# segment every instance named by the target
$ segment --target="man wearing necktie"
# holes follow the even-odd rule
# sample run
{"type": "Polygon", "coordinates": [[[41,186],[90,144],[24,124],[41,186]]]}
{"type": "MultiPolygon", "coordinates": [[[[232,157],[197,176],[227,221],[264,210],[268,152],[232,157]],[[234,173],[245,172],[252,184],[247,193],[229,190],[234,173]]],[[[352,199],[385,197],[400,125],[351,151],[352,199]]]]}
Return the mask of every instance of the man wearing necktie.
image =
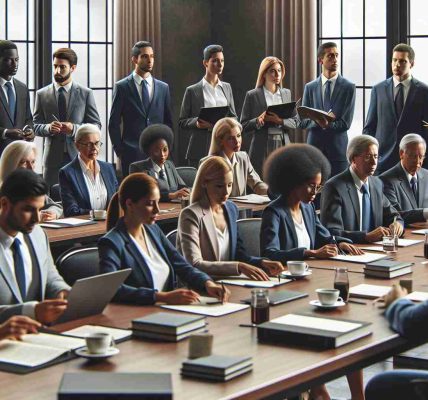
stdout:
{"type": "Polygon", "coordinates": [[[428,170],[422,167],[423,162],[426,154],[426,142],[419,134],[407,134],[402,139],[399,146],[399,155],[400,161],[392,168],[380,175],[384,185],[384,191],[391,203],[400,213],[407,225],[417,222],[424,222],[428,220],[428,170]]]}
{"type": "Polygon", "coordinates": [[[428,121],[428,86],[412,76],[412,70],[415,60],[415,53],[411,46],[401,43],[394,47],[391,60],[392,77],[375,85],[372,89],[371,94],[370,104],[363,132],[376,138],[379,142],[379,159],[378,174],[382,173],[393,167],[399,162],[399,143],[406,134],[413,133],[419,134],[426,140],[426,128],[424,128],[425,121],[428,121]]]}
{"type": "Polygon", "coordinates": [[[349,143],[347,150],[347,155],[350,167],[330,180],[324,185],[321,196],[321,222],[330,230],[331,234],[351,239],[355,243],[363,243],[380,241],[384,235],[394,235],[401,236],[403,232],[404,222],[400,215],[385,195],[382,181],[377,177],[373,176],[376,170],[378,159],[378,143],[376,139],[367,135],[360,135],[353,138],[349,143]]]}
{"type": "Polygon", "coordinates": [[[9,143],[15,140],[26,140],[30,141],[34,140],[33,124],[30,103],[29,91],[26,85],[14,77],[18,71],[19,57],[16,44],[10,41],[4,40],[0,40],[0,154],[9,143]]]}

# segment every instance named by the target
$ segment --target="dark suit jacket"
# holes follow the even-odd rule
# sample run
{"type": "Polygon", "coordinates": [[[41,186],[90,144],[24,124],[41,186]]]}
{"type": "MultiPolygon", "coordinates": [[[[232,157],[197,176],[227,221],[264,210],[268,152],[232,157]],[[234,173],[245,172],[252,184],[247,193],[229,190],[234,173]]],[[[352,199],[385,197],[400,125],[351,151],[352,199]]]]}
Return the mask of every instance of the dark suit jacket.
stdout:
{"type": "Polygon", "coordinates": [[[384,187],[384,192],[394,208],[396,208],[404,220],[406,225],[417,222],[425,222],[425,219],[423,215],[423,209],[428,207],[428,171],[422,167],[417,173],[417,192],[418,202],[417,202],[412,190],[406,174],[400,162],[389,170],[378,177],[383,181],[384,187]]]}
{"type": "MultiPolygon", "coordinates": [[[[357,243],[364,243],[367,231],[360,231],[360,209],[357,191],[354,180],[348,168],[346,170],[327,181],[321,193],[321,221],[330,231],[334,235],[340,235],[348,238],[357,243]]],[[[393,221],[395,216],[397,216],[397,221],[404,223],[397,210],[393,207],[388,199],[384,194],[382,181],[377,177],[373,176],[369,178],[369,185],[370,197],[375,227],[384,226],[389,226],[393,221]]]]}
{"type": "MultiPolygon", "coordinates": [[[[301,121],[301,128],[308,129],[308,134],[307,143],[312,145],[320,149],[325,154],[329,161],[346,161],[346,152],[348,141],[347,131],[349,130],[352,123],[355,105],[355,85],[340,75],[337,78],[331,99],[332,111],[336,115],[336,120],[330,124],[328,128],[324,130],[314,122],[309,119],[305,119],[301,121]]],[[[321,75],[317,79],[306,84],[301,105],[323,110],[322,91],[322,84],[321,75]]]]}
{"type": "Polygon", "coordinates": [[[169,87],[165,82],[153,78],[154,88],[153,96],[148,110],[144,109],[142,102],[137,90],[132,74],[117,82],[114,88],[112,106],[109,121],[109,133],[115,153],[121,158],[122,166],[126,169],[121,172],[125,175],[128,173],[130,163],[147,158],[147,155],[141,153],[139,146],[139,140],[141,132],[149,125],[157,123],[165,124],[172,128],[172,122],[171,105],[169,87]]]}
{"type": "Polygon", "coordinates": [[[428,138],[422,120],[427,121],[428,115],[428,86],[414,78],[412,78],[408,94],[403,111],[399,119],[397,119],[394,106],[393,93],[393,77],[379,83],[372,88],[370,104],[364,128],[363,133],[376,137],[379,142],[379,162],[377,170],[381,173],[393,167],[399,160],[399,144],[404,135],[411,133],[416,133],[422,136],[426,141],[428,138]]]}
{"type": "Polygon", "coordinates": [[[29,91],[25,84],[14,78],[13,81],[16,94],[16,107],[15,116],[11,116],[9,110],[9,105],[2,89],[0,89],[0,104],[1,102],[0,111],[0,154],[4,149],[12,140],[8,138],[3,139],[3,133],[5,129],[10,129],[14,128],[21,129],[26,125],[33,126],[33,120],[31,112],[29,91]]]}
{"type": "MultiPolygon", "coordinates": [[[[131,303],[143,305],[154,304],[156,291],[153,287],[153,279],[149,268],[139,250],[130,237],[122,218],[121,218],[115,227],[99,240],[100,269],[102,273],[106,273],[128,268],[132,268],[132,273],[120,287],[114,299],[120,302],[131,303]]],[[[177,276],[197,290],[205,291],[205,282],[212,279],[209,276],[193,267],[183,258],[162,232],[158,225],[154,224],[152,225],[144,225],[146,232],[169,267],[170,271],[167,287],[167,292],[177,288],[177,276]]]]}
{"type": "MultiPolygon", "coordinates": [[[[168,181],[167,185],[163,179],[157,179],[157,180],[161,196],[160,200],[166,202],[170,201],[168,194],[175,192],[180,189],[186,187],[186,185],[176,170],[174,163],[167,159],[164,165],[166,174],[168,181]]],[[[149,158],[142,161],[138,161],[131,164],[129,169],[129,173],[143,172],[155,178],[156,179],[155,173],[152,160],[149,158]]]]}
{"type": "MultiPolygon", "coordinates": [[[[297,236],[293,220],[290,212],[284,198],[281,196],[269,204],[263,212],[262,219],[260,243],[262,255],[272,260],[280,261],[283,263],[290,260],[303,260],[305,248],[299,248],[297,236]]],[[[313,204],[307,204],[302,202],[300,206],[307,231],[310,238],[311,245],[310,249],[317,249],[325,245],[333,242],[331,234],[321,223],[315,211],[313,204]]],[[[340,237],[336,237],[337,242],[350,241],[340,237]]]]}
{"type": "MultiPolygon", "coordinates": [[[[88,214],[92,208],[91,206],[89,192],[85,182],[79,161],[78,156],[77,156],[68,164],[59,170],[59,180],[62,203],[65,217],[88,214]]],[[[114,168],[111,164],[102,161],[98,161],[102,178],[107,189],[107,207],[112,196],[118,189],[118,184],[114,168]]]]}

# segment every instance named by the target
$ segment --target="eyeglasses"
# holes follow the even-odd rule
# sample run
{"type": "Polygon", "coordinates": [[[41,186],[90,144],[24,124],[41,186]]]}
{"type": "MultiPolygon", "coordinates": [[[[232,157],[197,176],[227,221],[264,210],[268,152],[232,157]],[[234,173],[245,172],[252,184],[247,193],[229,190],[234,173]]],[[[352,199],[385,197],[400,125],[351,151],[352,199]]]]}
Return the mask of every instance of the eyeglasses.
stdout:
{"type": "Polygon", "coordinates": [[[309,184],[306,185],[309,192],[317,194],[322,191],[323,185],[309,184]]]}
{"type": "Polygon", "coordinates": [[[81,142],[77,142],[81,145],[87,148],[100,148],[103,144],[103,143],[99,141],[94,143],[92,142],[85,143],[81,142]]]}

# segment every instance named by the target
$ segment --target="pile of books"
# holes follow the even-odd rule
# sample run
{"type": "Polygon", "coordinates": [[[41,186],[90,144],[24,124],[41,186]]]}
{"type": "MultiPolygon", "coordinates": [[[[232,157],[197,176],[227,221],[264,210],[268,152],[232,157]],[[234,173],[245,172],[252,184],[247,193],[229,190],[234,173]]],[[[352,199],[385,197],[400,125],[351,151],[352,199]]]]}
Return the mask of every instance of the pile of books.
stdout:
{"type": "Polygon", "coordinates": [[[380,260],[365,264],[364,271],[365,275],[369,277],[375,277],[379,278],[390,279],[407,274],[412,273],[412,267],[411,267],[413,263],[409,262],[404,262],[388,260],[380,260]]]}
{"type": "Polygon", "coordinates": [[[211,355],[211,356],[203,357],[183,362],[181,372],[182,375],[188,377],[203,379],[215,381],[227,381],[246,373],[252,370],[252,358],[250,357],[211,355]]]}
{"type": "Polygon", "coordinates": [[[177,342],[186,338],[193,334],[205,331],[206,327],[206,320],[205,316],[195,316],[162,312],[158,312],[139,318],[132,320],[132,325],[133,335],[136,337],[165,341],[177,342]]]}

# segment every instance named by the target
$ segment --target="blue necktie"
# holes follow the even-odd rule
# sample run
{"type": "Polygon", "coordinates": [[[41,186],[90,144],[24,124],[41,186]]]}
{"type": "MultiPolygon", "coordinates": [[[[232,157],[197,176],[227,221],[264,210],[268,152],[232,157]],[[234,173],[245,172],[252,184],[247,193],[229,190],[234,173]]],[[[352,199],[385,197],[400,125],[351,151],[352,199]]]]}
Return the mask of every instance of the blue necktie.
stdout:
{"type": "Polygon", "coordinates": [[[325,84],[324,101],[324,111],[328,112],[332,109],[331,102],[331,81],[329,80],[327,80],[325,84]]]}
{"type": "Polygon", "coordinates": [[[67,111],[65,93],[65,88],[61,86],[58,90],[58,104],[59,118],[60,122],[65,122],[67,118],[67,111]]]}
{"type": "Polygon", "coordinates": [[[150,104],[150,100],[149,93],[147,85],[148,85],[147,81],[144,79],[143,79],[141,84],[142,86],[142,100],[143,106],[146,112],[148,112],[150,104]]]}
{"type": "Polygon", "coordinates": [[[372,214],[370,198],[368,190],[367,184],[363,184],[360,190],[361,190],[362,194],[363,194],[362,201],[362,231],[370,232],[372,229],[372,214]]]}
{"type": "Polygon", "coordinates": [[[16,237],[11,247],[13,253],[14,267],[16,280],[23,300],[25,300],[26,296],[26,285],[25,270],[23,258],[20,246],[21,244],[20,240],[16,237]]]}
{"type": "Polygon", "coordinates": [[[417,187],[417,182],[415,177],[412,177],[410,181],[411,188],[415,198],[417,204],[418,204],[417,187]]]}
{"type": "Polygon", "coordinates": [[[16,99],[15,94],[13,90],[12,83],[10,82],[6,82],[6,84],[8,100],[10,114],[12,117],[13,121],[15,121],[16,101],[16,99]]]}
{"type": "Polygon", "coordinates": [[[404,95],[403,84],[401,83],[400,82],[397,86],[398,90],[396,96],[394,100],[395,111],[396,113],[397,119],[400,119],[404,106],[404,95]]]}

